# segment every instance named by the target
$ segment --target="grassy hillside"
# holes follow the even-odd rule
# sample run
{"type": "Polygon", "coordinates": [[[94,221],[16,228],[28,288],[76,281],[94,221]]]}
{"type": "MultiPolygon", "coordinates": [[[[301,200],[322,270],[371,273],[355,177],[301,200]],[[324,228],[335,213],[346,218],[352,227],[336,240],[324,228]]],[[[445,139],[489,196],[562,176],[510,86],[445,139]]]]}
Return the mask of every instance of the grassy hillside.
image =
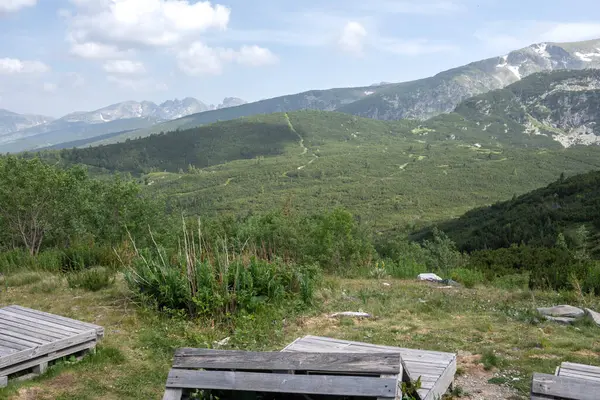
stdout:
{"type": "Polygon", "coordinates": [[[523,135],[517,145],[494,139],[476,123],[456,114],[437,117],[424,123],[409,120],[390,122],[365,119],[345,114],[313,111],[302,111],[243,119],[96,148],[60,151],[60,156],[69,163],[81,163],[114,171],[140,172],[147,191],[165,195],[192,214],[215,215],[268,211],[288,205],[302,212],[316,212],[344,205],[377,229],[399,228],[403,230],[460,215],[473,207],[491,204],[548,184],[564,173],[568,176],[600,168],[600,147],[578,147],[565,150],[547,137],[523,135]]]}
{"type": "Polygon", "coordinates": [[[129,139],[144,137],[157,133],[188,129],[221,121],[226,121],[244,117],[275,113],[296,111],[305,109],[310,110],[321,110],[332,111],[346,104],[367,96],[367,93],[374,93],[380,87],[360,87],[356,88],[344,88],[324,90],[314,90],[297,94],[283,96],[259,101],[238,106],[203,112],[152,126],[146,129],[142,129],[129,133],[109,138],[101,138],[92,145],[120,142],[129,139]]]}
{"type": "Polygon", "coordinates": [[[560,233],[564,234],[567,244],[576,247],[582,245],[581,241],[586,241],[596,253],[600,250],[600,171],[595,171],[565,179],[561,178],[547,186],[507,201],[470,211],[457,219],[438,226],[453,239],[461,249],[469,251],[484,249],[495,249],[523,243],[528,245],[550,247],[554,246],[560,233]]]}

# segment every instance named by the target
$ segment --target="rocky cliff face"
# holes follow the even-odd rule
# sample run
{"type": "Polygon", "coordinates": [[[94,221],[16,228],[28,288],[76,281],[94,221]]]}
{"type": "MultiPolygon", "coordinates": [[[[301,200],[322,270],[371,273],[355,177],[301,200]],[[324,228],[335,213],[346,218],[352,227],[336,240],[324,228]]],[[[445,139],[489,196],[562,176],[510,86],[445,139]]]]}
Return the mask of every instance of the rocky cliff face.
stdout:
{"type": "Polygon", "coordinates": [[[462,67],[443,72],[430,78],[404,83],[385,86],[374,95],[339,108],[338,111],[346,112],[365,117],[389,120],[405,118],[425,119],[443,113],[450,112],[462,101],[470,97],[509,85],[537,72],[571,69],[600,68],[600,39],[585,42],[569,43],[543,43],[530,46],[502,56],[472,63],[462,67]]]}
{"type": "Polygon", "coordinates": [[[54,118],[38,115],[33,115],[19,114],[6,110],[0,109],[0,137],[25,129],[45,124],[51,122],[54,118]]]}
{"type": "Polygon", "coordinates": [[[579,145],[600,144],[600,69],[557,71],[532,75],[503,89],[471,98],[458,106],[456,111],[467,119],[474,120],[482,124],[486,131],[500,134],[519,133],[532,136],[536,135],[549,137],[560,143],[564,147],[579,145]]]}

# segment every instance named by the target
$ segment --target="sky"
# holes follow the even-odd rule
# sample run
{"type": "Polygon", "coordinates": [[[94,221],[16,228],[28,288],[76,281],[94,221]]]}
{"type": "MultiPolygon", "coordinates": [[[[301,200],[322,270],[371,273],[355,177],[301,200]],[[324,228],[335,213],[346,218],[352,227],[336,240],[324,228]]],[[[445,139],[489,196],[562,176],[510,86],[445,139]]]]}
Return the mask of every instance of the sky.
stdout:
{"type": "Polygon", "coordinates": [[[430,76],[447,69],[489,57],[498,56],[530,44],[546,41],[562,42],[600,38],[600,2],[596,0],[221,0],[213,1],[174,0],[0,0],[0,109],[58,117],[74,111],[88,111],[126,100],[147,100],[159,103],[174,98],[194,97],[208,104],[218,104],[226,97],[238,97],[252,101],[314,89],[370,85],[379,82],[401,82],[430,76]]]}

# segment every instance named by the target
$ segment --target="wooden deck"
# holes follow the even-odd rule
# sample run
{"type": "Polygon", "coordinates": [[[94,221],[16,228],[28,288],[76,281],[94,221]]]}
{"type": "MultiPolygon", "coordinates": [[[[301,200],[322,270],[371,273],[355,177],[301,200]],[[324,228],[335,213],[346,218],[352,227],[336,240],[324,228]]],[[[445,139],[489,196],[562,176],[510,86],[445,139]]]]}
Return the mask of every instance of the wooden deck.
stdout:
{"type": "Polygon", "coordinates": [[[97,341],[104,335],[104,329],[99,326],[56,315],[14,305],[0,308],[0,387],[6,386],[8,380],[13,378],[24,379],[36,376],[44,372],[50,362],[66,356],[77,355],[95,348],[97,341]]]}
{"type": "Polygon", "coordinates": [[[333,352],[382,353],[399,352],[401,357],[404,370],[404,380],[416,381],[421,376],[422,387],[418,392],[422,400],[434,400],[443,395],[452,384],[456,370],[456,354],[431,351],[408,349],[389,346],[382,346],[314,336],[308,336],[297,339],[283,350],[290,352],[318,352],[329,353],[333,352]]]}
{"type": "Polygon", "coordinates": [[[181,400],[189,389],[223,390],[231,393],[229,398],[243,398],[243,392],[277,393],[289,398],[296,394],[304,398],[315,395],[337,396],[395,400],[401,398],[398,386],[398,377],[402,372],[400,353],[378,353],[372,354],[348,353],[253,352],[184,348],[176,351],[172,368],[167,379],[166,388],[163,400],[181,400]]]}

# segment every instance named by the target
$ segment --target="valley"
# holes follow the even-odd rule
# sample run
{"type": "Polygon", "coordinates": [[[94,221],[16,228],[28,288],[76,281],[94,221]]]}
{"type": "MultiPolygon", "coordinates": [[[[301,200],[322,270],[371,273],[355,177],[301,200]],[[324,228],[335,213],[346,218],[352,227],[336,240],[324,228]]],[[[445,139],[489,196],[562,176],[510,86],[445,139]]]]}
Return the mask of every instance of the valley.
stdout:
{"type": "MultiPolygon", "coordinates": [[[[533,372],[552,373],[561,361],[598,364],[600,324],[589,317],[560,321],[544,316],[537,308],[565,304],[600,312],[600,68],[600,40],[568,43],[543,42],[413,81],[310,91],[251,102],[228,96],[216,107],[190,97],[162,102],[126,101],[89,112],[77,112],[58,118],[0,111],[0,305],[17,304],[104,326],[105,336],[97,351],[78,362],[64,357],[34,380],[20,382],[12,373],[0,399],[122,399],[161,398],[175,349],[182,347],[233,350],[278,351],[299,336],[310,335],[456,353],[458,364],[454,384],[443,399],[528,399],[533,372]],[[440,275],[431,282],[417,279],[422,272],[440,275]],[[364,317],[332,316],[340,311],[364,317]]],[[[221,72],[219,62],[244,64],[249,51],[268,58],[263,48],[245,47],[240,52],[205,49],[212,73],[221,72]]],[[[402,400],[419,400],[409,389],[420,381],[409,381],[402,400]]],[[[198,398],[213,396],[199,391],[198,398]]]]}

